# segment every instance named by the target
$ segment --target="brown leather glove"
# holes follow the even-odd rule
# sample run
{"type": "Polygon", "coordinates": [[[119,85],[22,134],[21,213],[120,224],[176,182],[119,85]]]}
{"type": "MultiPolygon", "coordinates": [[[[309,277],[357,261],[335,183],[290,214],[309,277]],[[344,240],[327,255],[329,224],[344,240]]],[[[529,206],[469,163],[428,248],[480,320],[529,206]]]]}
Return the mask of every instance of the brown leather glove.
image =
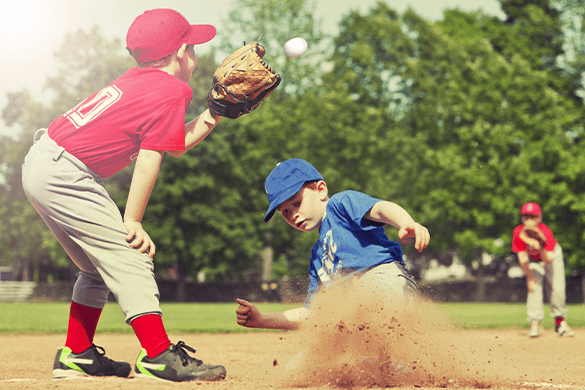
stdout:
{"type": "Polygon", "coordinates": [[[258,43],[261,37],[257,40],[242,47],[226,58],[214,73],[212,87],[208,95],[208,107],[214,114],[234,119],[252,111],[271,93],[277,88],[281,81],[281,77],[269,66],[262,59],[265,53],[265,48],[258,43]]]}

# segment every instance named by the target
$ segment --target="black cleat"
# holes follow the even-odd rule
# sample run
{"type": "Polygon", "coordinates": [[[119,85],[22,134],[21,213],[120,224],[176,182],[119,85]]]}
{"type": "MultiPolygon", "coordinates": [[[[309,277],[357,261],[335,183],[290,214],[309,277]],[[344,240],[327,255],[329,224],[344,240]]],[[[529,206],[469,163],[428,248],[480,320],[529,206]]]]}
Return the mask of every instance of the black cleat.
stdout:
{"type": "Polygon", "coordinates": [[[105,357],[105,352],[103,348],[95,345],[93,345],[82,353],[76,354],[68,347],[59,348],[56,355],[53,368],[52,375],[54,379],[68,378],[84,376],[107,376],[128,377],[131,370],[131,364],[124,362],[117,362],[105,357]]]}
{"type": "Polygon", "coordinates": [[[205,364],[200,360],[190,357],[185,349],[193,353],[196,351],[188,346],[181,340],[177,345],[173,344],[166,350],[159,355],[151,359],[147,355],[146,350],[142,349],[137,359],[135,367],[135,373],[137,378],[150,378],[178,382],[198,380],[207,381],[212,381],[224,379],[226,375],[226,368],[220,365],[211,365],[205,364]]]}

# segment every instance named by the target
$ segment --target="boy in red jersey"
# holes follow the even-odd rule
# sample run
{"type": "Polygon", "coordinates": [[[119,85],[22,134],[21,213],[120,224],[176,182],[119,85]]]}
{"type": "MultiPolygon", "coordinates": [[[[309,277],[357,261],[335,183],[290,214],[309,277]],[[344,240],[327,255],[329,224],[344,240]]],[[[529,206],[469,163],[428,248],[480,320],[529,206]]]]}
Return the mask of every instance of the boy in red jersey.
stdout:
{"type": "Polygon", "coordinates": [[[128,30],[126,47],[138,64],[100,91],[89,97],[34,135],[34,143],[25,159],[22,178],[25,192],[35,208],[80,270],[73,292],[67,337],[64,347],[58,349],[54,363],[53,378],[66,378],[80,376],[128,376],[131,370],[130,363],[113,361],[105,356],[105,351],[92,342],[101,312],[111,291],[143,347],[134,366],[136,375],[172,381],[215,380],[225,378],[226,371],[223,366],[205,364],[186,353],[193,350],[182,342],[171,344],[162,322],[158,288],[154,278],[153,263],[156,247],[140,223],[157,177],[164,152],[179,157],[203,140],[213,129],[220,118],[207,111],[185,125],[185,117],[193,92],[188,84],[197,62],[194,46],[211,40],[217,32],[212,25],[192,25],[178,12],[168,9],[155,9],[146,12],[136,18],[128,30]],[[136,163],[123,218],[103,186],[102,180],[120,171],[135,159],[136,163]]]}
{"type": "Polygon", "coordinates": [[[542,223],[542,214],[540,206],[536,203],[530,202],[523,205],[521,209],[522,223],[513,230],[512,251],[518,255],[519,262],[527,277],[527,312],[530,325],[529,337],[538,337],[540,332],[540,324],[544,317],[543,300],[543,284],[546,283],[553,316],[555,320],[555,331],[561,336],[565,335],[572,337],[574,333],[563,318],[567,316],[565,283],[564,260],[562,250],[549,227],[542,223]],[[542,248],[538,240],[530,238],[522,234],[523,225],[533,224],[538,227],[546,239],[546,244],[542,248]]]}

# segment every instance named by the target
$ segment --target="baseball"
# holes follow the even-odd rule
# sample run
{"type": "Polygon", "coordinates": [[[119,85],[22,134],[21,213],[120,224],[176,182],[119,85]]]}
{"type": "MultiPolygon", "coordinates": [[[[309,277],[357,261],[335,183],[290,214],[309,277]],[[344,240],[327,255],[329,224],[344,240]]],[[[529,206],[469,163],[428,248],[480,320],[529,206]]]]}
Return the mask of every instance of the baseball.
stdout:
{"type": "Polygon", "coordinates": [[[296,37],[286,42],[284,46],[284,50],[285,54],[289,57],[298,57],[306,53],[308,46],[306,40],[300,37],[296,37]]]}

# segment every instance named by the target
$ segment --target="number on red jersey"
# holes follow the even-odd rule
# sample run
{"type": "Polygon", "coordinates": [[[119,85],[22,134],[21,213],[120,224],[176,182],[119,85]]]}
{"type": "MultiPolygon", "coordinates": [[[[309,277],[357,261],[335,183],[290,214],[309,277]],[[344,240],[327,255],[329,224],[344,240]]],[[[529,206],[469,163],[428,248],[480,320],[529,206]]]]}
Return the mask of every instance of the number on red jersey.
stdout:
{"type": "Polygon", "coordinates": [[[118,89],[115,85],[110,85],[99,92],[90,100],[84,101],[64,114],[75,127],[79,128],[87,124],[96,118],[119,100],[122,95],[122,91],[118,89]]]}

